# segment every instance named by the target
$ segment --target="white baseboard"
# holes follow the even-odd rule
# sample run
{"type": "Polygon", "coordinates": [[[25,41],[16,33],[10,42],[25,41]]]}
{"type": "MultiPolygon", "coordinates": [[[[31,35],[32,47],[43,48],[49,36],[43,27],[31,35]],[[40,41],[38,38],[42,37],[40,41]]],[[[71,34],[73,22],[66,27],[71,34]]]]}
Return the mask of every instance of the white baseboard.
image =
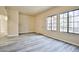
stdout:
{"type": "Polygon", "coordinates": [[[18,35],[6,35],[10,37],[15,36],[20,36],[18,35]]]}

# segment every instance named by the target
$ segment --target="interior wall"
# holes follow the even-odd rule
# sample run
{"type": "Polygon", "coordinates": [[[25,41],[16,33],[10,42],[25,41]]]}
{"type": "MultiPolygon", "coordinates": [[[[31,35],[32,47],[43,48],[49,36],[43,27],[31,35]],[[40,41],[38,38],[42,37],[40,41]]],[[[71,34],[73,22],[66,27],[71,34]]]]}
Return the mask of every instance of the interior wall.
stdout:
{"type": "Polygon", "coordinates": [[[36,19],[32,16],[31,16],[21,13],[18,11],[10,9],[7,9],[8,17],[8,36],[18,36],[20,34],[18,33],[23,33],[34,32],[34,30],[35,24],[34,26],[35,22],[34,19],[36,19]]]}
{"type": "Polygon", "coordinates": [[[79,35],[66,33],[59,32],[59,27],[60,23],[59,22],[61,21],[57,20],[58,27],[57,25],[57,31],[47,31],[46,28],[46,17],[51,15],[58,14],[62,12],[64,12],[70,10],[76,9],[79,8],[79,7],[73,7],[75,6],[70,7],[72,6],[69,7],[65,6],[67,7],[62,6],[64,7],[59,7],[51,9],[43,13],[37,15],[36,18],[36,24],[35,28],[36,26],[35,31],[38,33],[40,33],[48,36],[53,38],[67,42],[71,43],[72,44],[78,45],[79,47],[79,35]]]}
{"type": "Polygon", "coordinates": [[[35,20],[35,16],[31,16],[30,19],[30,24],[29,22],[30,28],[30,32],[35,32],[35,24],[36,26],[35,22],[36,24],[35,20]]]}
{"type": "Polygon", "coordinates": [[[33,27],[34,23],[33,25],[34,21],[33,23],[33,17],[22,13],[20,13],[19,16],[19,33],[25,33],[32,32],[33,31],[34,33],[33,29],[34,25],[33,27]]]}
{"type": "Polygon", "coordinates": [[[0,37],[2,37],[6,35],[7,35],[7,12],[5,8],[6,7],[0,6],[0,37]]]}
{"type": "Polygon", "coordinates": [[[7,16],[7,12],[5,8],[6,7],[0,6],[0,14],[3,15],[7,16]]]}
{"type": "Polygon", "coordinates": [[[1,28],[0,26],[1,32],[2,33],[4,33],[2,34],[7,35],[7,16],[1,15],[0,16],[0,22],[1,28]]]}
{"type": "Polygon", "coordinates": [[[7,10],[8,16],[8,36],[18,36],[18,29],[19,21],[18,23],[19,17],[19,12],[14,10],[8,10],[10,9],[7,10]]]}

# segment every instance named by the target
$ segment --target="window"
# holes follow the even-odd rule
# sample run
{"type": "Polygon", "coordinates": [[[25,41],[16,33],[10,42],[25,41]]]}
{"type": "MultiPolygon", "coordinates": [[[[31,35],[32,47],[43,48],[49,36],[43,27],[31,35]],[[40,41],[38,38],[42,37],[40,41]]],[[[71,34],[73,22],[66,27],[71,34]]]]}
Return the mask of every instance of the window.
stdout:
{"type": "Polygon", "coordinates": [[[67,32],[67,13],[62,13],[64,14],[60,14],[60,32],[67,32]]]}
{"type": "Polygon", "coordinates": [[[57,16],[52,16],[52,30],[56,30],[56,27],[57,23],[56,25],[57,16]]]}
{"type": "Polygon", "coordinates": [[[79,10],[75,10],[77,11],[73,11],[69,12],[69,32],[74,33],[79,33],[79,10]]]}
{"type": "Polygon", "coordinates": [[[47,17],[47,30],[56,30],[56,24],[57,16],[51,16],[47,17]]]}
{"type": "MultiPolygon", "coordinates": [[[[74,10],[72,11],[71,11],[60,14],[59,15],[60,19],[59,17],[60,23],[60,32],[74,33],[79,34],[79,10],[74,10]]],[[[47,30],[52,30],[50,31],[55,30],[56,30],[57,24],[57,15],[55,15],[47,17],[47,23],[46,24],[47,30]]]]}
{"type": "Polygon", "coordinates": [[[47,30],[51,30],[52,25],[50,24],[52,24],[51,20],[52,22],[51,17],[47,17],[47,30]]]}
{"type": "Polygon", "coordinates": [[[78,33],[79,35],[79,10],[74,10],[76,11],[70,11],[66,13],[60,14],[60,32],[65,32],[74,33],[78,33]]]}

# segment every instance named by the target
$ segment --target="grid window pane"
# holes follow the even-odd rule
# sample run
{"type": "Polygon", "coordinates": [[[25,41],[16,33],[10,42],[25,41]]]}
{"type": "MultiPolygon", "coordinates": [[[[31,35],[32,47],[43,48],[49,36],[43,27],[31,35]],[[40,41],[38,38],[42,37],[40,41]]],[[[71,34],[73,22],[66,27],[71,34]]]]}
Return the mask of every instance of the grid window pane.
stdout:
{"type": "Polygon", "coordinates": [[[66,32],[75,33],[79,34],[79,10],[74,10],[76,11],[71,11],[67,13],[60,14],[60,32],[66,32]]]}
{"type": "Polygon", "coordinates": [[[69,23],[69,27],[73,27],[73,23],[69,23]]]}
{"type": "Polygon", "coordinates": [[[60,32],[64,32],[64,28],[62,27],[60,27],[60,32]]]}
{"type": "MultiPolygon", "coordinates": [[[[69,16],[69,32],[75,33],[79,33],[79,10],[75,10],[77,11],[72,11],[73,15],[73,16],[70,17],[71,13],[69,16]]],[[[70,12],[69,11],[69,13],[70,13],[70,12]]]]}
{"type": "Polygon", "coordinates": [[[49,26],[48,25],[47,30],[51,30],[51,26],[49,26]]]}
{"type": "Polygon", "coordinates": [[[47,20],[47,30],[51,30],[51,17],[48,17],[47,20]]]}
{"type": "Polygon", "coordinates": [[[48,23],[47,26],[51,26],[51,23],[48,23]]]}
{"type": "Polygon", "coordinates": [[[63,27],[64,24],[62,23],[61,22],[60,27],[63,27]]]}
{"type": "Polygon", "coordinates": [[[65,16],[63,17],[67,17],[67,13],[62,14],[65,16]]]}
{"type": "Polygon", "coordinates": [[[69,32],[72,33],[73,33],[73,27],[69,27],[69,32]]]}
{"type": "MultiPolygon", "coordinates": [[[[60,32],[66,32],[75,33],[79,34],[79,10],[74,10],[76,11],[71,11],[66,13],[60,14],[60,32]]],[[[47,18],[47,30],[56,30],[57,24],[56,25],[57,21],[57,16],[55,15],[56,16],[51,16],[47,18]]]]}
{"type": "Polygon", "coordinates": [[[47,30],[56,30],[56,24],[57,16],[51,16],[47,18],[47,30]]]}
{"type": "Polygon", "coordinates": [[[62,24],[65,26],[62,26],[67,28],[67,23],[62,24]]]}
{"type": "Polygon", "coordinates": [[[47,19],[47,23],[51,23],[51,17],[48,17],[47,19]]]}
{"type": "Polygon", "coordinates": [[[74,29],[73,33],[75,33],[79,34],[79,10],[75,10],[77,11],[74,11],[74,28],[73,31],[74,29]]]}
{"type": "Polygon", "coordinates": [[[52,30],[56,30],[56,24],[57,16],[52,16],[52,30]]]}
{"type": "Polygon", "coordinates": [[[64,28],[64,32],[67,32],[67,28],[64,28]]]}
{"type": "Polygon", "coordinates": [[[74,12],[72,11],[70,12],[69,13],[69,17],[70,17],[74,16],[74,12]]]}
{"type": "Polygon", "coordinates": [[[60,18],[63,18],[65,16],[62,14],[60,14],[60,18]]]}
{"type": "Polygon", "coordinates": [[[75,10],[77,11],[74,11],[74,16],[78,16],[79,14],[79,10],[75,10]]]}
{"type": "Polygon", "coordinates": [[[64,23],[67,23],[67,18],[64,18],[63,22],[64,20],[64,23]]]}
{"type": "Polygon", "coordinates": [[[53,16],[53,17],[56,21],[57,17],[57,16],[53,16]]]}
{"type": "Polygon", "coordinates": [[[74,27],[78,27],[77,28],[79,27],[79,22],[74,22],[74,27]]]}
{"type": "Polygon", "coordinates": [[[60,14],[60,32],[67,32],[67,13],[62,13],[64,14],[60,14]],[[62,17],[63,17],[63,18],[62,19],[62,17]]]}
{"type": "Polygon", "coordinates": [[[73,17],[69,17],[69,23],[72,23],[73,21],[73,17]]]}
{"type": "Polygon", "coordinates": [[[60,21],[61,23],[65,20],[63,19],[59,18],[61,19],[60,21]]]}
{"type": "Polygon", "coordinates": [[[76,28],[74,28],[74,33],[79,33],[79,28],[74,27],[76,28]]]}
{"type": "Polygon", "coordinates": [[[75,16],[74,19],[75,22],[79,22],[79,16],[75,16]]]}
{"type": "Polygon", "coordinates": [[[74,27],[74,12],[72,11],[70,12],[69,13],[69,32],[72,33],[73,33],[74,27]]]}

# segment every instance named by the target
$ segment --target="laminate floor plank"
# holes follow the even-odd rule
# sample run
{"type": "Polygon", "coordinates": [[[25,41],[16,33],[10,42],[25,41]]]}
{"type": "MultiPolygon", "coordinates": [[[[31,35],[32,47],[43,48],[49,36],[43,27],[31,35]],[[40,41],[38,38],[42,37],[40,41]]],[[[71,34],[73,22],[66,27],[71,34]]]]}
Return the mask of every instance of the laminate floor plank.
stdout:
{"type": "Polygon", "coordinates": [[[24,34],[22,35],[21,35],[17,37],[8,37],[0,38],[0,52],[79,52],[79,47],[66,43],[58,40],[52,39],[42,35],[36,34],[24,34]]]}

